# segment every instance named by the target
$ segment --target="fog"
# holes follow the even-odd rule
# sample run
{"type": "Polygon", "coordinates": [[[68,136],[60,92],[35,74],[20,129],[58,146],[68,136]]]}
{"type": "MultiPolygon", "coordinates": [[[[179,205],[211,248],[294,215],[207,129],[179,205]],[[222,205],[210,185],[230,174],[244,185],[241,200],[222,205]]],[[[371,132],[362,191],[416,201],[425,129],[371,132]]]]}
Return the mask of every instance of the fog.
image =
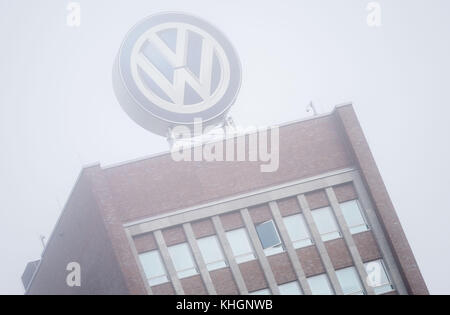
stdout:
{"type": "Polygon", "coordinates": [[[0,264],[0,294],[23,294],[20,277],[28,261],[39,259],[42,249],[39,235],[49,236],[82,167],[97,161],[107,165],[143,157],[169,149],[166,140],[141,128],[126,115],[115,98],[111,81],[112,66],[124,35],[139,20],[154,13],[173,10],[191,13],[211,22],[226,34],[236,48],[242,62],[243,78],[241,90],[230,114],[238,125],[270,125],[311,116],[305,109],[312,100],[320,113],[330,112],[336,104],[352,101],[412,248],[431,293],[450,293],[450,228],[450,202],[448,196],[450,185],[450,125],[447,120],[450,113],[450,2],[445,0],[425,1],[403,0],[381,1],[381,27],[370,27],[366,22],[368,1],[357,0],[211,1],[202,0],[126,1],[81,0],[81,23],[79,27],[69,27],[66,23],[68,1],[54,0],[29,1],[19,0],[0,0],[0,249],[2,256],[0,264]]]}

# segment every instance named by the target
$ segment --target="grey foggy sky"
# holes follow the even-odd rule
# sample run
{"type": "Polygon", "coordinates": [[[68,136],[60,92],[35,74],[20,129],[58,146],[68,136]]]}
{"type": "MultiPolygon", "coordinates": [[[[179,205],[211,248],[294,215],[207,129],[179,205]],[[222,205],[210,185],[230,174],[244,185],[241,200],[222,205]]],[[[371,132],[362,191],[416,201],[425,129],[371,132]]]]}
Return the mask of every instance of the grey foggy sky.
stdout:
{"type": "Polygon", "coordinates": [[[200,16],[220,28],[234,44],[242,61],[243,79],[241,91],[231,113],[237,124],[246,125],[276,124],[309,116],[303,108],[313,99],[321,112],[329,112],[336,104],[352,101],[412,248],[431,293],[450,293],[450,203],[449,199],[450,177],[450,126],[448,122],[450,99],[450,2],[446,0],[382,0],[382,28],[369,28],[366,23],[366,0],[284,0],[280,1],[136,0],[125,1],[81,0],[81,27],[75,28],[66,27],[66,0],[0,0],[0,253],[0,294],[23,294],[20,277],[27,262],[39,258],[42,250],[38,235],[49,236],[82,166],[99,160],[104,166],[167,150],[165,139],[152,135],[132,122],[119,106],[113,93],[111,79],[113,61],[125,33],[137,22],[148,15],[167,10],[185,11],[200,16]]]}

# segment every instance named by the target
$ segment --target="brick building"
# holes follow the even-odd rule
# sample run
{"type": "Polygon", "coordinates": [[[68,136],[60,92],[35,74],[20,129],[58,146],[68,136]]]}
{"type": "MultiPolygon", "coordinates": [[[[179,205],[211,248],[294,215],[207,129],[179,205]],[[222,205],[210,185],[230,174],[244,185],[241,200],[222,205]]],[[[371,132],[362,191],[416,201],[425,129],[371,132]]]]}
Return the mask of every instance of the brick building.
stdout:
{"type": "Polygon", "coordinates": [[[259,162],[174,162],[168,153],[108,168],[97,165],[83,169],[38,265],[29,281],[25,282],[26,294],[307,294],[429,294],[425,284],[351,105],[341,105],[329,114],[283,125],[280,129],[280,167],[276,173],[260,173],[259,162]],[[81,287],[66,286],[66,265],[77,261],[81,267],[81,287]]]}

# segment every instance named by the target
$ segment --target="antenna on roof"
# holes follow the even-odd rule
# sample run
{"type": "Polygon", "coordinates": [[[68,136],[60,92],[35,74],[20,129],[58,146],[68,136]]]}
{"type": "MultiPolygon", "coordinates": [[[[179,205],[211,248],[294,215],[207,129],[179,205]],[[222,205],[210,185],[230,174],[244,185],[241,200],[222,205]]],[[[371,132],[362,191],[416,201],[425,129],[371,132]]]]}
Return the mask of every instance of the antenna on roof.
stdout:
{"type": "Polygon", "coordinates": [[[306,109],[306,113],[307,111],[308,113],[312,111],[314,116],[317,116],[318,114],[317,110],[314,104],[313,105],[313,101],[312,101],[307,105],[306,109]]]}
{"type": "Polygon", "coordinates": [[[42,245],[43,247],[44,250],[46,245],[45,242],[46,237],[44,235],[40,235],[39,237],[42,245]]]}

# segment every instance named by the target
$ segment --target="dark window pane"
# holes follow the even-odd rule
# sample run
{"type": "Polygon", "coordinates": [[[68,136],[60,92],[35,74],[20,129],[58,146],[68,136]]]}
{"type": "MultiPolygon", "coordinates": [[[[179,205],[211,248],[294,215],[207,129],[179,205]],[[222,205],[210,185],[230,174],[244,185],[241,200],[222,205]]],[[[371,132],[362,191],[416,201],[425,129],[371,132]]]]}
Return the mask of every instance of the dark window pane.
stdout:
{"type": "Polygon", "coordinates": [[[281,244],[278,234],[272,221],[271,221],[258,225],[256,228],[259,238],[264,249],[272,247],[281,244]]]}

